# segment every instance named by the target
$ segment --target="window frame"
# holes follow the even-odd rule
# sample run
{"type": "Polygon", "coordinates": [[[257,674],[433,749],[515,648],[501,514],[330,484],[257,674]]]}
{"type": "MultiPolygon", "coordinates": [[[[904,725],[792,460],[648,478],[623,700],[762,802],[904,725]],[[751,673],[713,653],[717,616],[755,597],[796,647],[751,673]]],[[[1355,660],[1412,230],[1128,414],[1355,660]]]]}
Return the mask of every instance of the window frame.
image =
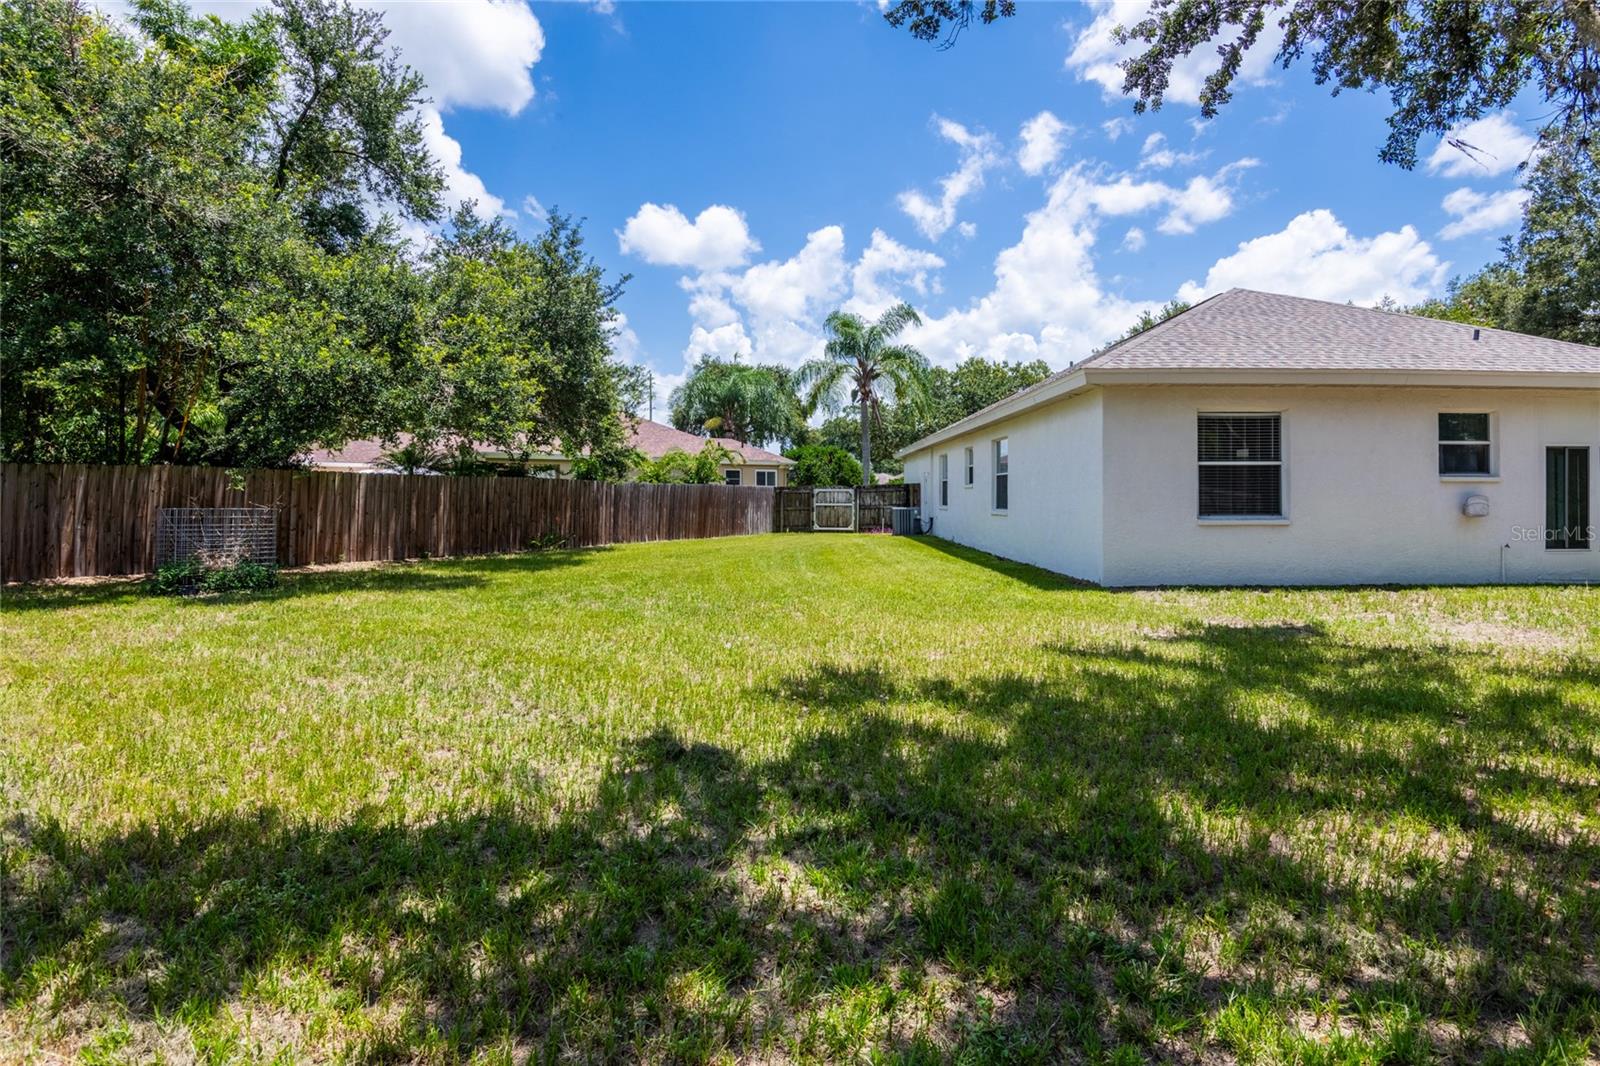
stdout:
{"type": "Polygon", "coordinates": [[[755,475],[755,487],[777,487],[777,470],[758,469],[754,471],[755,475]],[[771,478],[770,482],[763,483],[763,478],[771,478]]]}
{"type": "Polygon", "coordinates": [[[965,476],[964,488],[972,488],[975,484],[975,449],[971,446],[965,446],[964,451],[965,476]]]}
{"type": "Polygon", "coordinates": [[[1479,482],[1499,480],[1498,453],[1495,443],[1497,431],[1495,412],[1486,410],[1462,410],[1436,411],[1436,459],[1439,480],[1451,482],[1479,482]],[[1445,417],[1454,415],[1482,415],[1485,420],[1487,440],[1445,440],[1442,431],[1442,422],[1445,417]],[[1463,447],[1485,447],[1487,451],[1487,470],[1449,473],[1444,470],[1445,449],[1452,446],[1463,447]]]}
{"type": "Polygon", "coordinates": [[[949,452],[939,454],[939,474],[938,478],[939,490],[939,509],[948,509],[949,503],[949,452]]]}
{"type": "Polygon", "coordinates": [[[736,467],[731,467],[723,471],[724,481],[724,485],[728,487],[743,487],[742,480],[742,471],[736,467]]]}
{"type": "Polygon", "coordinates": [[[1283,410],[1245,410],[1215,411],[1197,410],[1195,414],[1195,511],[1198,523],[1205,525],[1288,525],[1290,520],[1287,452],[1288,448],[1288,417],[1283,410]],[[1259,514],[1237,513],[1206,514],[1201,511],[1201,472],[1204,468],[1225,466],[1278,467],[1277,512],[1259,514]],[[1199,433],[1201,422],[1206,418],[1276,418],[1278,428],[1278,458],[1274,460],[1202,460],[1200,456],[1199,433]]]}
{"type": "Polygon", "coordinates": [[[1545,447],[1546,463],[1546,523],[1543,533],[1543,546],[1546,551],[1588,551],[1594,547],[1593,528],[1593,472],[1592,449],[1586,445],[1549,445],[1545,447]],[[1568,465],[1564,489],[1571,487],[1571,460],[1573,453],[1580,453],[1583,458],[1582,492],[1583,509],[1579,518],[1575,521],[1571,518],[1572,499],[1564,500],[1568,514],[1556,517],[1555,525],[1550,522],[1557,503],[1551,495],[1551,463],[1557,453],[1564,453],[1568,465]],[[1567,530],[1578,529],[1583,533],[1581,543],[1572,543],[1573,538],[1562,537],[1559,541],[1551,535],[1556,529],[1567,530]]]}
{"type": "Polygon", "coordinates": [[[991,475],[991,515],[1007,515],[1010,509],[1009,486],[1009,435],[991,439],[991,456],[993,467],[991,475]],[[1000,503],[1002,480],[1004,478],[1004,505],[1000,503]]]}

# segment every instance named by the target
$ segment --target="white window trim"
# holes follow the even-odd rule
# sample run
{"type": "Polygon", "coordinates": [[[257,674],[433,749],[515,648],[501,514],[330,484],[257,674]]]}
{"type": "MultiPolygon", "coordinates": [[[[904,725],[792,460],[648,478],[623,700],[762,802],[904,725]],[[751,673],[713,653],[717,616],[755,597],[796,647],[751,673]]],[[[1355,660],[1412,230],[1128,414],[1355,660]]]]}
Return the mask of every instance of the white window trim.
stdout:
{"type": "Polygon", "coordinates": [[[938,473],[937,481],[939,488],[939,499],[938,508],[942,510],[948,510],[949,490],[949,452],[939,454],[938,473]]]}
{"type": "Polygon", "coordinates": [[[975,487],[975,449],[971,446],[966,446],[964,450],[964,488],[969,489],[975,487]]]}
{"type": "MultiPolygon", "coordinates": [[[[1543,549],[1548,552],[1586,552],[1594,550],[1594,537],[1587,543],[1579,546],[1565,547],[1557,547],[1553,545],[1546,539],[1543,545],[1543,549]]],[[[1547,449],[1583,450],[1586,460],[1591,464],[1590,475],[1592,483],[1593,477],[1593,471],[1590,445],[1585,444],[1569,445],[1552,444],[1543,446],[1547,449]]],[[[1593,530],[1594,526],[1588,527],[1593,530]]],[[[1591,499],[1591,509],[1593,504],[1591,499]]]]}
{"type": "Polygon", "coordinates": [[[992,466],[991,477],[991,504],[990,513],[994,516],[1005,516],[1009,514],[1009,435],[991,439],[990,449],[992,466]],[[1005,472],[1007,491],[1007,506],[1003,508],[998,506],[998,480],[1002,475],[999,468],[1000,458],[1000,445],[1003,441],[1007,443],[1007,463],[1005,472]]]}
{"type": "Polygon", "coordinates": [[[724,485],[728,487],[743,487],[742,476],[742,471],[737,468],[731,468],[723,471],[724,485]],[[736,480],[731,481],[728,479],[731,474],[736,480]]]}
{"type": "Polygon", "coordinates": [[[1489,473],[1438,474],[1440,482],[1457,483],[1492,483],[1501,481],[1498,459],[1498,449],[1495,442],[1498,436],[1497,415],[1493,410],[1473,409],[1452,409],[1436,411],[1435,426],[1437,438],[1439,417],[1448,414],[1480,414],[1487,415],[1489,439],[1478,441],[1454,441],[1436,440],[1435,457],[1435,468],[1439,463],[1439,448],[1449,445],[1489,445],[1489,473]]]}
{"type": "Polygon", "coordinates": [[[754,471],[755,477],[755,487],[777,487],[777,470],[761,470],[759,469],[754,471]],[[761,480],[763,476],[769,476],[773,479],[770,484],[764,485],[761,480]]]}
{"type": "Polygon", "coordinates": [[[1230,411],[1214,411],[1196,410],[1196,427],[1201,416],[1220,417],[1257,417],[1274,414],[1279,420],[1280,460],[1272,461],[1243,460],[1205,461],[1195,460],[1196,469],[1206,466],[1256,466],[1277,465],[1280,469],[1279,495],[1280,513],[1273,515],[1199,515],[1198,473],[1195,480],[1196,494],[1194,505],[1197,524],[1225,526],[1251,525],[1255,526],[1270,525],[1285,526],[1291,524],[1290,505],[1289,472],[1286,457],[1289,450],[1289,419],[1286,411],[1280,410],[1230,411]]]}

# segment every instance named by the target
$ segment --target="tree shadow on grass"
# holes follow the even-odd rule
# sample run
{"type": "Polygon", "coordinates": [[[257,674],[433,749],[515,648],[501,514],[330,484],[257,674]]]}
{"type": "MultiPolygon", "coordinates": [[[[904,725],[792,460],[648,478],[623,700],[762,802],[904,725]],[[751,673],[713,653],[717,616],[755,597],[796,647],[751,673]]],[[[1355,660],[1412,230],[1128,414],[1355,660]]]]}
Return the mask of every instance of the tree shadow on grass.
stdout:
{"type": "Polygon", "coordinates": [[[1007,559],[933,535],[924,535],[913,538],[912,543],[923,548],[949,556],[958,561],[979,566],[1037,589],[1047,591],[1101,589],[1095,583],[1046,570],[1036,566],[1007,559]]]}
{"type": "Polygon", "coordinates": [[[175,831],[149,825],[96,842],[36,824],[6,870],[5,975],[9,1003],[106,1001],[133,1018],[205,1016],[299,975],[347,1005],[345,1028],[325,1038],[353,1058],[463,1057],[498,1048],[539,1058],[699,1060],[719,1055],[857,1058],[868,1049],[908,1059],[1051,1060],[1128,1045],[1142,1055],[1176,1059],[1245,1050],[1205,1026],[1230,1004],[1259,1004],[1288,1019],[1331,1002],[1372,1030],[1373,1056],[1414,1060],[1435,1040],[1449,1057],[1485,1058],[1496,1032],[1525,1028],[1536,1055],[1549,1032],[1592,1037],[1599,1028],[1600,856],[1593,834],[1570,836],[1515,816],[1514,800],[1568,812],[1600,804],[1592,712],[1572,694],[1596,683],[1595,664],[1576,662],[1474,687],[1471,653],[1345,645],[1314,629],[1193,627],[1135,645],[1096,640],[1042,646],[1038,673],[893,675],[879,667],[820,664],[781,680],[767,694],[802,724],[787,749],[760,761],[658,731],[625,748],[589,805],[548,817],[509,807],[411,826],[356,819],[335,827],[306,825],[269,810],[175,831]]]}
{"type": "MultiPolygon", "coordinates": [[[[532,573],[582,566],[605,547],[506,555],[361,564],[345,569],[289,569],[282,572],[279,586],[268,590],[176,597],[173,601],[189,608],[333,595],[444,591],[482,586],[493,577],[532,573]]],[[[85,608],[143,598],[148,594],[148,578],[118,578],[90,582],[6,586],[0,593],[0,609],[7,613],[85,608]]]]}

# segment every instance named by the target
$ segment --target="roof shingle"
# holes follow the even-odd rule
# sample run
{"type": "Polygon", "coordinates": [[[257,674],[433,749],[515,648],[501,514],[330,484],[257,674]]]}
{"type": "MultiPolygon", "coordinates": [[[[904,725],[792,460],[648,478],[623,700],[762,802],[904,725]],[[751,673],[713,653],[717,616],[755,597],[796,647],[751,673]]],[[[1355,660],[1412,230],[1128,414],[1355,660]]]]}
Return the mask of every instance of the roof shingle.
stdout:
{"type": "Polygon", "coordinates": [[[1081,362],[1073,369],[1418,371],[1425,372],[1600,372],[1600,348],[1501,330],[1304,298],[1235,288],[1207,300],[1173,318],[1081,362]]]}

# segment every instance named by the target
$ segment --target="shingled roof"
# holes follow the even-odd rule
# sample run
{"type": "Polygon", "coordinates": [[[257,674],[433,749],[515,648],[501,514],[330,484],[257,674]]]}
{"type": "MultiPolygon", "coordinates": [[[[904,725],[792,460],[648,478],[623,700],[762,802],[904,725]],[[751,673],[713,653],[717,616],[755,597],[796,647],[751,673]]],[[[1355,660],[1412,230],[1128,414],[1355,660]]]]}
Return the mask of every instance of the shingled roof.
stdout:
{"type": "Polygon", "coordinates": [[[1600,348],[1402,313],[1243,289],[1232,289],[1079,363],[1075,369],[1324,370],[1507,372],[1600,372],[1600,348]]]}
{"type": "Polygon", "coordinates": [[[1274,384],[1354,382],[1373,385],[1422,383],[1600,387],[1600,348],[1501,330],[1299,297],[1232,288],[896,451],[899,457],[1093,386],[1167,381],[1194,384],[1274,384]]]}

